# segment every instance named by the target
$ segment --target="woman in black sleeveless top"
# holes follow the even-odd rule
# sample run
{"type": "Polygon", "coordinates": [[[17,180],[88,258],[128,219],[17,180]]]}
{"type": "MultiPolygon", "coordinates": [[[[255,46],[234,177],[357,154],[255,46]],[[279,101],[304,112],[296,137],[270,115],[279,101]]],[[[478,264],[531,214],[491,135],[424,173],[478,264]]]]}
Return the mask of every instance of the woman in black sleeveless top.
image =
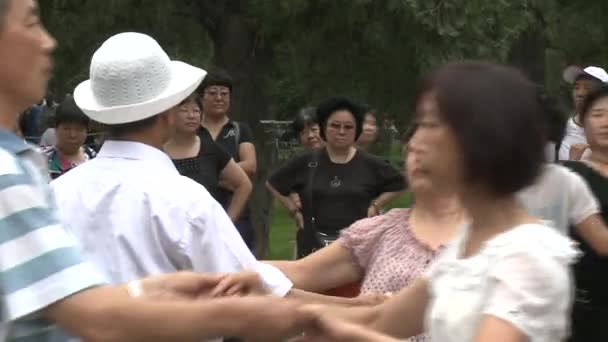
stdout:
{"type": "MultiPolygon", "coordinates": [[[[584,254],[574,268],[577,289],[573,308],[572,335],[571,341],[608,341],[608,257],[597,254],[589,244],[577,234],[576,230],[571,229],[571,236],[580,244],[580,248],[584,254]]],[[[600,204],[603,219],[608,222],[608,88],[603,88],[587,97],[581,118],[591,151],[590,157],[582,162],[566,162],[565,165],[582,176],[587,182],[600,204]]]]}
{"type": "Polygon", "coordinates": [[[252,189],[252,185],[249,179],[242,169],[238,166],[228,153],[206,135],[197,134],[201,120],[201,107],[197,97],[194,95],[180,103],[179,112],[177,116],[176,133],[172,139],[164,146],[164,150],[171,158],[180,174],[189,177],[204,186],[210,193],[226,210],[233,222],[237,219],[244,208],[252,189]],[[227,189],[233,192],[233,196],[229,199],[222,195],[226,192],[219,189],[222,188],[227,189]]]}

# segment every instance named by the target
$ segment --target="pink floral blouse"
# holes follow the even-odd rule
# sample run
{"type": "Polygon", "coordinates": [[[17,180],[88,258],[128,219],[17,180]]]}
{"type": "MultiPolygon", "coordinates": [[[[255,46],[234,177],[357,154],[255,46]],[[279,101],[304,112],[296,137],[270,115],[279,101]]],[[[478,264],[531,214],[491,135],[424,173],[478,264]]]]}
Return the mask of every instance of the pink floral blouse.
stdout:
{"type": "MultiPolygon", "coordinates": [[[[339,241],[345,248],[349,249],[355,262],[365,271],[360,294],[398,292],[424,273],[438,254],[438,250],[434,250],[429,246],[417,239],[409,227],[409,221],[410,209],[394,209],[383,215],[357,221],[347,229],[342,230],[339,241]]],[[[408,341],[429,341],[426,336],[421,335],[413,338],[408,341]]]]}

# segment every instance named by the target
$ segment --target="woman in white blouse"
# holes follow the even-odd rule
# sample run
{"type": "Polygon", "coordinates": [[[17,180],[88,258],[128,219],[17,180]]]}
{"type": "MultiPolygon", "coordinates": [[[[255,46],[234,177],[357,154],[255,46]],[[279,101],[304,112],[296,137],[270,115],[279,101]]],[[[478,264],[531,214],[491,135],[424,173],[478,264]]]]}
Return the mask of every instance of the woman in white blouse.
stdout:
{"type": "Polygon", "coordinates": [[[533,183],[541,170],[546,131],[535,86],[513,68],[484,63],[457,63],[443,66],[430,75],[423,84],[417,103],[417,130],[411,142],[420,152],[419,171],[432,177],[435,185],[459,193],[470,220],[461,233],[442,253],[428,272],[413,284],[377,307],[345,311],[323,307],[319,334],[331,340],[357,341],[355,337],[341,335],[331,328],[331,317],[340,317],[360,323],[394,337],[405,338],[427,331],[434,342],[461,341],[492,342],[553,342],[565,339],[568,334],[568,320],[571,303],[572,284],[569,267],[578,253],[570,240],[535,217],[530,216],[516,198],[516,192],[533,183]]]}

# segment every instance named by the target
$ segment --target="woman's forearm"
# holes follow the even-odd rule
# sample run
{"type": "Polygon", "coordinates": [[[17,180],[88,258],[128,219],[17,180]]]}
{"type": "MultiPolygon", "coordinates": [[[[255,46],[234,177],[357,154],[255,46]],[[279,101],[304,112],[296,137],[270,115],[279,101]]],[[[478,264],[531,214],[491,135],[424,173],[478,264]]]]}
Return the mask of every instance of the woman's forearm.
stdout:
{"type": "Polygon", "coordinates": [[[252,190],[252,186],[250,182],[246,182],[238,185],[235,189],[227,211],[228,215],[234,223],[240,216],[244,209],[248,200],[252,190]]]}
{"type": "Polygon", "coordinates": [[[334,305],[350,307],[355,306],[360,306],[361,302],[356,300],[352,298],[340,297],[324,295],[292,288],[286,297],[292,299],[297,300],[303,303],[308,304],[317,304],[334,305]]]}
{"type": "Polygon", "coordinates": [[[391,203],[394,200],[400,196],[405,192],[403,191],[399,192],[387,192],[383,193],[374,200],[373,203],[374,204],[380,209],[391,203]]]}
{"type": "Polygon", "coordinates": [[[293,216],[294,210],[295,212],[298,208],[299,209],[296,203],[288,196],[284,196],[276,190],[273,186],[268,183],[265,184],[267,188],[276,200],[280,202],[293,216]]]}

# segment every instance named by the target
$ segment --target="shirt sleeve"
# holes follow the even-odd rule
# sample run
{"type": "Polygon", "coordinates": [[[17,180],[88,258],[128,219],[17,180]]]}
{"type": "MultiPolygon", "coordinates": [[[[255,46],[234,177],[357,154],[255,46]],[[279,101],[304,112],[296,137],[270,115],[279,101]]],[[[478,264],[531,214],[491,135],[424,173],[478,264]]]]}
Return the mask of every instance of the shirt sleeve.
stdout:
{"type": "Polygon", "coordinates": [[[16,320],[32,314],[64,298],[90,287],[102,284],[104,280],[94,267],[83,259],[74,238],[65,231],[59,221],[50,194],[50,189],[44,189],[49,186],[44,183],[37,184],[32,174],[24,170],[16,160],[7,160],[6,156],[0,156],[0,271],[1,305],[8,320],[16,320]]]}
{"type": "Polygon", "coordinates": [[[378,158],[373,157],[376,171],[376,175],[378,184],[378,193],[395,192],[402,191],[406,189],[406,184],[405,180],[403,176],[395,167],[388,163],[378,158]]]}
{"type": "Polygon", "coordinates": [[[339,243],[345,248],[349,250],[354,261],[363,269],[368,269],[371,257],[379,243],[384,233],[390,225],[397,221],[394,220],[395,216],[399,216],[398,210],[392,210],[387,213],[375,217],[362,219],[353,223],[350,227],[343,229],[340,233],[339,243]]]}
{"type": "Polygon", "coordinates": [[[594,214],[600,213],[600,207],[598,202],[585,180],[579,175],[569,170],[565,170],[568,174],[568,183],[564,185],[567,187],[568,203],[569,204],[568,211],[568,216],[571,223],[577,225],[589,217],[594,214]]]}
{"type": "Polygon", "coordinates": [[[191,259],[193,270],[199,272],[226,273],[238,272],[244,270],[254,270],[259,274],[266,288],[273,294],[279,296],[285,296],[293,286],[292,282],[280,271],[273,267],[267,267],[258,262],[250,251],[225,211],[203,188],[201,192],[200,200],[194,204],[189,213],[189,221],[192,229],[188,241],[185,245],[191,259]]]}
{"type": "Polygon", "coordinates": [[[572,297],[572,281],[569,276],[569,262],[564,258],[548,255],[544,252],[528,251],[522,251],[502,258],[491,271],[490,278],[490,295],[483,310],[484,314],[496,317],[508,322],[528,337],[533,337],[543,341],[548,338],[559,336],[566,337],[569,318],[570,304],[572,297]]]}
{"type": "Polygon", "coordinates": [[[308,172],[308,163],[311,159],[311,153],[306,153],[306,154],[293,158],[277,169],[272,173],[268,181],[278,192],[284,196],[286,196],[295,191],[302,179],[301,174],[308,172]]]}
{"type": "Polygon", "coordinates": [[[251,129],[247,123],[241,122],[239,121],[238,123],[240,131],[240,134],[239,145],[243,143],[253,143],[254,139],[253,134],[251,129]]]}

